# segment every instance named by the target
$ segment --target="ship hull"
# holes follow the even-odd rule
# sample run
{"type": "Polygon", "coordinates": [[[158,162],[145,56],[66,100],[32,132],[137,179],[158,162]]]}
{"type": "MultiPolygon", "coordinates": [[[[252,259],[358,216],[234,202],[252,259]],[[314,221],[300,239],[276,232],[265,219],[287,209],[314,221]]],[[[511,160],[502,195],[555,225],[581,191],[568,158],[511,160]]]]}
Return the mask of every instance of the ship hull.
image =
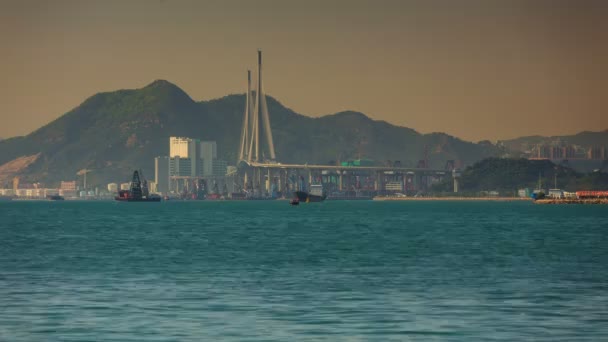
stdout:
{"type": "Polygon", "coordinates": [[[160,202],[161,200],[161,198],[159,197],[145,198],[127,198],[116,196],[115,199],[116,201],[129,202],[160,202]]]}
{"type": "Polygon", "coordinates": [[[323,196],[313,195],[308,193],[304,191],[297,191],[292,194],[294,194],[294,198],[296,198],[301,202],[321,202],[325,200],[327,196],[323,196]]]}

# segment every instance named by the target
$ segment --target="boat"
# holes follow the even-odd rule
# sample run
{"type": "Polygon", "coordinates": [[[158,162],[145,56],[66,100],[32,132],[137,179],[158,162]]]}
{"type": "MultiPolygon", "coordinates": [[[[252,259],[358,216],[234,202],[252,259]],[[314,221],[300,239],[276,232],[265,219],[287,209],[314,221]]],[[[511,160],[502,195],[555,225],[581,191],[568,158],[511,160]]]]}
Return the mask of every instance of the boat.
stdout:
{"type": "Polygon", "coordinates": [[[228,198],[231,200],[246,200],[246,193],[242,192],[233,192],[231,193],[230,193],[228,198]]]}
{"type": "Polygon", "coordinates": [[[48,200],[57,201],[59,200],[60,201],[64,200],[64,197],[59,195],[47,195],[46,197],[48,200]]]}
{"type": "Polygon", "coordinates": [[[321,184],[310,184],[310,192],[302,191],[294,191],[294,197],[298,199],[299,202],[307,202],[305,203],[314,202],[320,202],[324,201],[327,197],[325,193],[321,184]]]}
{"type": "Polygon", "coordinates": [[[299,205],[299,200],[298,198],[294,198],[290,201],[290,205],[295,206],[299,205]]]}
{"type": "Polygon", "coordinates": [[[224,198],[220,194],[216,193],[210,193],[212,194],[208,194],[205,199],[208,200],[223,200],[224,198]]]}
{"type": "Polygon", "coordinates": [[[115,198],[116,201],[135,202],[161,202],[161,197],[156,194],[149,194],[147,182],[143,177],[143,173],[142,175],[143,183],[140,179],[140,173],[136,169],[133,174],[131,185],[129,190],[120,190],[118,194],[115,198]]]}

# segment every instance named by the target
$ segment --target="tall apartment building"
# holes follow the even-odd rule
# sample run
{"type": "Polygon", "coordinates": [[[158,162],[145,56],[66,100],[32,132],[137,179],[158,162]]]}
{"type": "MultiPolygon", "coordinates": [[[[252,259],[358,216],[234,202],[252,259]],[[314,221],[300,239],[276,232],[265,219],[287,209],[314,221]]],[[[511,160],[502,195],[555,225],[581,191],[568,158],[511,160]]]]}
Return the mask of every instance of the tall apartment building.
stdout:
{"type": "Polygon", "coordinates": [[[201,143],[199,139],[194,139],[182,137],[170,137],[170,153],[169,157],[171,158],[170,164],[173,171],[170,175],[181,176],[189,176],[193,177],[200,176],[202,172],[200,165],[203,164],[199,162],[201,153],[201,143]]]}
{"type": "Polygon", "coordinates": [[[572,159],[577,158],[575,146],[571,145],[560,144],[553,145],[543,144],[538,144],[536,148],[536,152],[535,157],[539,159],[546,159],[557,160],[568,159],[572,159]]]}
{"type": "Polygon", "coordinates": [[[169,181],[170,183],[169,174],[169,157],[165,156],[161,157],[155,157],[155,182],[157,186],[157,191],[164,194],[169,192],[169,181]]]}
{"type": "Polygon", "coordinates": [[[574,147],[575,146],[569,145],[563,147],[563,154],[565,159],[571,159],[576,157],[576,151],[574,147]]]}
{"type": "Polygon", "coordinates": [[[563,148],[560,146],[551,146],[550,149],[550,159],[554,159],[552,160],[559,159],[563,159],[564,157],[563,152],[563,148]]]}
{"type": "Polygon", "coordinates": [[[551,157],[551,150],[550,146],[546,145],[539,145],[541,144],[537,145],[537,158],[542,159],[550,159],[551,157]]]}
{"type": "Polygon", "coordinates": [[[588,149],[587,158],[590,159],[600,160],[607,159],[606,148],[603,146],[595,146],[588,149]]]}
{"type": "Polygon", "coordinates": [[[200,157],[203,161],[203,169],[202,176],[211,176],[215,173],[213,172],[214,168],[214,163],[217,158],[217,146],[215,141],[201,141],[200,144],[200,157]]]}
{"type": "Polygon", "coordinates": [[[170,137],[169,142],[169,156],[155,157],[155,182],[157,186],[157,192],[166,193],[170,191],[170,183],[171,177],[221,177],[225,176],[227,167],[227,162],[217,159],[217,145],[215,141],[202,141],[195,139],[184,137],[170,137]]]}

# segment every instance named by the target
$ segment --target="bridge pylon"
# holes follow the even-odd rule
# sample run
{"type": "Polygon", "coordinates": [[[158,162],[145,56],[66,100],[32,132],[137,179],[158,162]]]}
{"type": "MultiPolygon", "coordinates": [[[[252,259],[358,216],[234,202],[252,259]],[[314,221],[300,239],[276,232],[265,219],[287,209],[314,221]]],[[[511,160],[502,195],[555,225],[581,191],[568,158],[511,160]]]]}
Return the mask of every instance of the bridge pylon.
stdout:
{"type": "Polygon", "coordinates": [[[252,93],[251,86],[251,74],[248,70],[248,77],[246,101],[241,132],[239,155],[239,161],[252,162],[261,162],[261,155],[268,156],[271,161],[276,160],[274,145],[271,129],[267,103],[262,80],[262,52],[258,49],[258,65],[257,86],[254,94],[252,93]],[[267,151],[262,151],[262,155],[260,153],[262,144],[260,140],[260,130],[265,137],[266,147],[267,151]]]}

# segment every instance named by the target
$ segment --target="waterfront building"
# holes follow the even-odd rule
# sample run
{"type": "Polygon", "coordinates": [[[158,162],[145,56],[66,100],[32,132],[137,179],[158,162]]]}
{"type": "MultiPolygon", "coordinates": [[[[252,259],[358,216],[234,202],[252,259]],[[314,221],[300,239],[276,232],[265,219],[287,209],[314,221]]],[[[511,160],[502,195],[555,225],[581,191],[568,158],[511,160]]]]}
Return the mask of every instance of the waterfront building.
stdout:
{"type": "MultiPolygon", "coordinates": [[[[205,175],[204,169],[204,165],[201,159],[204,159],[205,150],[209,149],[208,142],[202,142],[198,139],[194,139],[185,137],[170,137],[170,171],[172,166],[174,171],[169,173],[174,176],[195,177],[205,175]]],[[[213,148],[215,148],[215,142],[213,142],[213,148]]]]}
{"type": "Polygon", "coordinates": [[[524,198],[528,198],[532,196],[533,190],[529,188],[525,188],[523,189],[519,189],[518,192],[518,196],[524,198]]]}
{"type": "Polygon", "coordinates": [[[109,183],[107,186],[108,192],[113,193],[119,192],[118,191],[118,184],[116,183],[109,183]]]}
{"type": "Polygon", "coordinates": [[[200,144],[201,147],[200,152],[200,157],[204,162],[202,176],[210,176],[214,175],[214,162],[217,158],[217,146],[215,141],[202,141],[200,144]]]}
{"type": "Polygon", "coordinates": [[[227,169],[227,162],[217,159],[217,145],[215,141],[199,141],[201,140],[185,137],[170,137],[169,142],[169,156],[160,156],[155,158],[155,182],[157,187],[157,191],[161,193],[167,193],[173,191],[179,191],[179,184],[186,182],[191,178],[225,177],[227,169]]]}
{"type": "Polygon", "coordinates": [[[157,183],[153,181],[149,181],[148,184],[148,188],[150,193],[158,193],[157,183]]]}
{"type": "Polygon", "coordinates": [[[195,177],[199,175],[195,171],[197,167],[193,167],[192,159],[186,158],[175,157],[169,159],[169,176],[188,177],[195,177]]]}
{"type": "Polygon", "coordinates": [[[60,189],[58,193],[59,195],[64,197],[65,198],[73,198],[77,197],[78,194],[76,190],[62,190],[60,189]]]}
{"type": "Polygon", "coordinates": [[[564,191],[560,189],[549,189],[548,193],[548,197],[555,198],[563,198],[564,196],[564,191]]]}
{"type": "Polygon", "coordinates": [[[183,137],[170,137],[170,157],[172,158],[176,157],[185,158],[195,158],[196,154],[195,153],[199,143],[200,143],[198,139],[194,139],[183,137]]]}
{"type": "Polygon", "coordinates": [[[61,181],[60,185],[60,189],[63,190],[76,190],[77,188],[76,181],[61,181]]]}
{"type": "Polygon", "coordinates": [[[5,196],[14,196],[16,194],[16,190],[15,190],[11,188],[6,188],[4,189],[0,189],[0,195],[5,196]]]}
{"type": "Polygon", "coordinates": [[[215,177],[223,177],[227,174],[228,166],[226,161],[217,159],[214,159],[213,162],[212,167],[213,167],[212,171],[212,175],[215,177]]]}
{"type": "Polygon", "coordinates": [[[169,192],[169,186],[170,182],[169,177],[170,173],[169,172],[169,163],[170,158],[166,156],[160,157],[155,157],[155,181],[157,188],[157,192],[165,194],[169,192]]]}
{"type": "Polygon", "coordinates": [[[399,181],[390,181],[385,184],[385,190],[388,191],[400,192],[403,191],[403,182],[399,181]]]}

